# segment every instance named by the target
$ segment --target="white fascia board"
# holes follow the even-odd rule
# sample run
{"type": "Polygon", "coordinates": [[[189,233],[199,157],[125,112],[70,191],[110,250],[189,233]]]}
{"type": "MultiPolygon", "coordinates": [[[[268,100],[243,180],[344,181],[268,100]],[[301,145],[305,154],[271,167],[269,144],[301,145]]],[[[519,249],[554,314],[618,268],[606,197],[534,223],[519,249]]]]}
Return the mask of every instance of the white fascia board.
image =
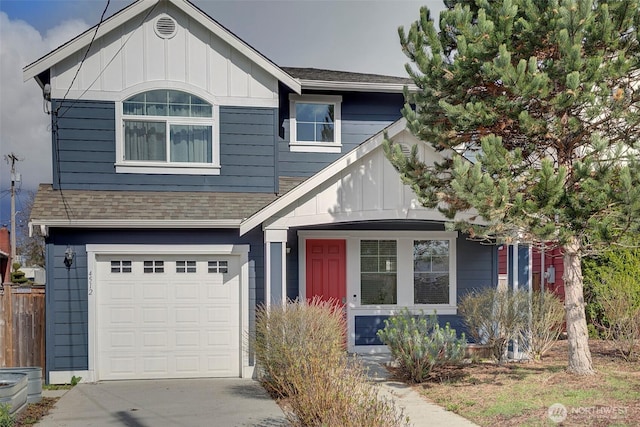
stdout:
{"type": "Polygon", "coordinates": [[[406,127],[406,120],[401,118],[331,164],[255,214],[242,222],[240,226],[240,234],[241,236],[248,232],[303,196],[312,191],[326,181],[380,146],[383,142],[385,132],[390,139],[402,132],[406,127]]]}
{"type": "MultiPolygon", "coordinates": [[[[41,58],[23,68],[23,78],[25,82],[43,72],[76,52],[89,45],[95,33],[95,25],[80,35],[41,58]]],[[[132,18],[144,12],[157,4],[161,0],[139,0],[104,21],[100,26],[95,37],[97,39],[112,31],[132,18]]]]}
{"type": "Polygon", "coordinates": [[[299,81],[294,78],[264,56],[211,18],[202,11],[186,0],[169,0],[176,6],[224,41],[255,63],[295,92],[301,94],[301,85],[299,81]]]}
{"type": "Polygon", "coordinates": [[[303,89],[332,90],[363,92],[394,93],[403,93],[404,87],[408,87],[409,92],[417,92],[418,88],[416,85],[412,84],[407,85],[395,83],[381,83],[359,82],[335,81],[328,81],[314,80],[300,79],[303,89]]]}
{"type": "Polygon", "coordinates": [[[30,221],[29,226],[30,231],[36,227],[40,227],[43,235],[47,234],[45,231],[49,228],[110,228],[115,229],[119,228],[126,229],[130,228],[143,229],[155,228],[166,229],[175,229],[230,228],[239,228],[241,221],[240,219],[218,220],[147,220],[114,219],[94,220],[64,220],[60,219],[46,220],[35,220],[30,221]]]}

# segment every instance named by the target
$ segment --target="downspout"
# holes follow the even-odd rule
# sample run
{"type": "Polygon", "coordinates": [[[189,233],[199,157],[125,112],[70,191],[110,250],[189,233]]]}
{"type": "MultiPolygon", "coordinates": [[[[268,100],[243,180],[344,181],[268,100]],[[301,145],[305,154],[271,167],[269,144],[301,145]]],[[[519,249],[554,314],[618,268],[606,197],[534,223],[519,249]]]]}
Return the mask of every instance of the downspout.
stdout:
{"type": "Polygon", "coordinates": [[[541,292],[544,293],[545,291],[545,252],[546,244],[544,244],[541,248],[540,252],[541,256],[540,278],[541,292]]]}
{"type": "MultiPolygon", "coordinates": [[[[518,244],[516,241],[513,245],[513,291],[516,292],[519,287],[519,249],[518,244]]],[[[517,340],[513,340],[512,345],[513,343],[513,358],[517,359],[519,351],[519,348],[517,340]]]]}

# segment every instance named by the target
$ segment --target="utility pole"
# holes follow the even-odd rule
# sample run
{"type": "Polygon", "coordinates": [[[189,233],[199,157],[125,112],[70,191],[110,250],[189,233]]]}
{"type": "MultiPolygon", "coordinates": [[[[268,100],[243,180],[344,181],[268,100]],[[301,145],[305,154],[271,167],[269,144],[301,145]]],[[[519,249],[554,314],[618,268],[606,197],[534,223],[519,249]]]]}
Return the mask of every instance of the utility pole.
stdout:
{"type": "Polygon", "coordinates": [[[20,175],[16,173],[15,168],[15,164],[19,160],[15,154],[11,152],[11,154],[5,156],[6,161],[11,164],[11,187],[10,191],[11,197],[11,243],[10,241],[11,249],[11,263],[16,262],[16,222],[15,199],[15,183],[20,181],[20,175]]]}

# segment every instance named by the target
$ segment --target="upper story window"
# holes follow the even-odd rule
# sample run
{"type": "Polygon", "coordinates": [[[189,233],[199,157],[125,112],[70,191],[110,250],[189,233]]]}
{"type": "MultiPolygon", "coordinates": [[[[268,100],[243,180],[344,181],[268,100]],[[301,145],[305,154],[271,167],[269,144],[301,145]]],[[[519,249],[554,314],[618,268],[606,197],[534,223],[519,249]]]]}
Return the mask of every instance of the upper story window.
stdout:
{"type": "Polygon", "coordinates": [[[219,174],[219,151],[216,137],[218,130],[215,125],[216,108],[201,98],[182,91],[161,89],[144,92],[126,99],[122,104],[122,131],[117,166],[117,172],[180,174],[219,174]]]}
{"type": "Polygon", "coordinates": [[[290,95],[290,150],[294,152],[310,152],[341,153],[341,96],[311,95],[290,95]]]}

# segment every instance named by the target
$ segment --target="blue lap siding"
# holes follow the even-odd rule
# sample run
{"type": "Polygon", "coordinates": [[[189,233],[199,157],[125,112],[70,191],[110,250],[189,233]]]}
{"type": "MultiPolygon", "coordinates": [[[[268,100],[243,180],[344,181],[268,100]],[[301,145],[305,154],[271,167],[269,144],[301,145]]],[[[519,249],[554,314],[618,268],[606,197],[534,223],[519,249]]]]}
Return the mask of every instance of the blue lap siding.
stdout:
{"type": "Polygon", "coordinates": [[[342,133],[341,137],[342,147],[341,153],[334,154],[291,152],[289,146],[290,138],[288,102],[282,102],[281,115],[284,137],[279,143],[279,171],[281,176],[310,176],[345,154],[401,117],[401,109],[404,103],[403,94],[379,94],[350,92],[352,93],[331,93],[342,96],[341,113],[341,125],[342,133]]]}
{"type": "Polygon", "coordinates": [[[220,156],[221,166],[220,175],[168,175],[115,173],[116,153],[116,134],[115,103],[104,101],[66,101],[61,103],[55,99],[52,103],[53,112],[61,105],[57,116],[52,114],[53,174],[53,188],[72,189],[164,191],[211,191],[234,192],[276,192],[276,146],[278,113],[277,108],[237,107],[221,106],[219,123],[220,141],[220,156]]]}
{"type": "Polygon", "coordinates": [[[249,262],[254,271],[250,272],[251,278],[255,277],[255,289],[250,289],[250,330],[253,324],[253,308],[264,301],[264,255],[263,234],[259,228],[239,238],[238,231],[233,229],[211,230],[76,230],[52,229],[46,243],[47,281],[46,306],[46,379],[54,371],[88,370],[88,298],[89,286],[86,249],[86,244],[139,244],[158,245],[181,244],[197,245],[202,244],[250,244],[249,262]],[[64,264],[64,254],[68,246],[76,253],[71,268],[67,269],[64,264]]]}

